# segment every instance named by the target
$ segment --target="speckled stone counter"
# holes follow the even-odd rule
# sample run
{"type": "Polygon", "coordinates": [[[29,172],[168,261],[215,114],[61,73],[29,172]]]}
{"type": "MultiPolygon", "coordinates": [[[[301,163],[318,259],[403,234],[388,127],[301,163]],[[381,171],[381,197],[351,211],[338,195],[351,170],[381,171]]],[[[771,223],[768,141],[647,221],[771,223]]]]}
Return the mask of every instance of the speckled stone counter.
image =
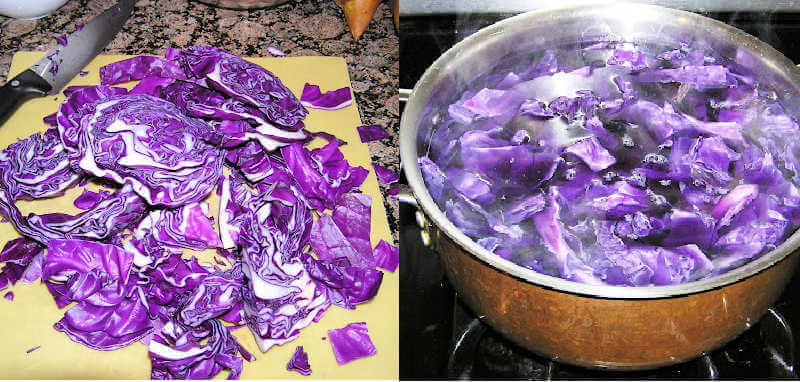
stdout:
{"type": "MultiPolygon", "coordinates": [[[[167,47],[183,48],[190,45],[205,44],[220,47],[242,56],[270,56],[266,49],[270,46],[278,47],[290,56],[324,55],[342,57],[346,59],[361,118],[364,124],[377,124],[385,127],[390,136],[380,141],[368,143],[373,161],[396,172],[399,168],[398,134],[399,128],[398,80],[399,68],[398,38],[394,29],[389,1],[380,5],[369,27],[357,43],[353,41],[341,10],[332,0],[304,0],[294,1],[274,8],[244,11],[215,8],[195,1],[181,0],[142,0],[137,3],[135,13],[112,42],[103,51],[107,54],[163,54],[167,47]]],[[[13,54],[17,51],[45,51],[55,46],[57,37],[66,32],[74,31],[76,26],[87,21],[113,4],[114,0],[71,0],[51,15],[37,20],[17,20],[0,16],[0,84],[5,83],[13,54]]],[[[398,209],[397,199],[388,195],[389,187],[381,186],[389,219],[390,229],[397,245],[398,209]]]]}

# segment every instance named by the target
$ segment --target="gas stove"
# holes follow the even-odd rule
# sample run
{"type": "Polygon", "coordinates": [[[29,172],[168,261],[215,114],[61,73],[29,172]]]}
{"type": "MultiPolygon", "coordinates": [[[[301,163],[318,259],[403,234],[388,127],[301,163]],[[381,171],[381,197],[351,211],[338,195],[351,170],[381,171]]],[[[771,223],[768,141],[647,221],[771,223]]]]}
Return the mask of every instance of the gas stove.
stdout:
{"type": "Polygon", "coordinates": [[[760,321],[735,340],[722,348],[689,362],[648,371],[623,372],[592,370],[558,363],[532,353],[512,343],[486,325],[465,306],[446,278],[436,253],[424,246],[419,238],[420,231],[415,222],[413,206],[401,205],[400,252],[401,269],[400,314],[400,379],[590,379],[594,380],[607,379],[617,380],[670,379],[708,380],[725,379],[798,379],[796,352],[800,343],[800,333],[792,329],[800,320],[800,277],[794,277],[776,304],[767,311],[760,321]]]}
{"type": "MultiPolygon", "coordinates": [[[[400,318],[400,379],[610,379],[614,380],[673,379],[707,380],[724,379],[798,379],[796,353],[800,348],[800,276],[795,276],[775,305],[771,307],[761,320],[736,339],[722,348],[685,363],[653,370],[629,372],[593,370],[562,364],[539,356],[519,347],[487,326],[465,306],[446,278],[437,254],[423,245],[415,221],[413,206],[400,205],[400,255],[401,259],[400,318]]],[[[479,12],[466,14],[446,13],[465,9],[439,0],[440,8],[417,6],[418,1],[411,0],[401,11],[400,55],[401,61],[400,88],[411,89],[425,70],[449,47],[485,26],[518,13],[505,7],[482,7],[494,13],[479,12]]],[[[743,8],[705,7],[716,12],[698,12],[739,28],[770,44],[796,63],[800,63],[800,10],[787,7],[762,10],[753,5],[743,8]]],[[[464,4],[481,3],[467,0],[464,4]]]]}

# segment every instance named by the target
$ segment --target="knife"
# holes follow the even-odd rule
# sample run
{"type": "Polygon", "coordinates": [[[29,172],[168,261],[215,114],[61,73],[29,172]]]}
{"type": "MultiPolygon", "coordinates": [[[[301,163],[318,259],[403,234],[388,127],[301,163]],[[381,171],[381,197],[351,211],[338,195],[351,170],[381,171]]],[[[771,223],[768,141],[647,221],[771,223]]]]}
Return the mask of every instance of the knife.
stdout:
{"type": "Polygon", "coordinates": [[[62,39],[57,46],[46,53],[44,57],[35,64],[12,79],[0,88],[0,127],[19,105],[31,98],[57,93],[112,40],[132,13],[136,0],[119,0],[117,4],[107,9],[101,14],[95,17],[81,28],[66,36],[66,45],[61,45],[62,39]]]}

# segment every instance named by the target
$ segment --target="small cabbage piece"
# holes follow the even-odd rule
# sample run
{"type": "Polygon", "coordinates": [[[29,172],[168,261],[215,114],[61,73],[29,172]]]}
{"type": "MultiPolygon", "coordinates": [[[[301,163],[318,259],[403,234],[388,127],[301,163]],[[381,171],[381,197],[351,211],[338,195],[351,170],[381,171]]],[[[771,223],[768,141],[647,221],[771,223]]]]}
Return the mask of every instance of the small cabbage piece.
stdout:
{"type": "Polygon", "coordinates": [[[286,366],[286,370],[291,371],[296,371],[301,374],[305,376],[311,375],[312,371],[308,359],[308,354],[304,351],[303,346],[297,346],[295,352],[292,356],[288,362],[286,366]]]}
{"type": "Polygon", "coordinates": [[[154,210],[142,220],[137,228],[137,236],[141,237],[146,232],[151,234],[156,241],[164,245],[178,247],[182,247],[199,250],[210,248],[217,248],[223,246],[215,230],[211,221],[207,216],[208,212],[208,206],[205,202],[195,203],[185,205],[173,210],[154,210]]]}
{"type": "Polygon", "coordinates": [[[243,277],[241,267],[236,266],[227,270],[214,272],[205,276],[200,284],[191,290],[190,295],[183,304],[180,314],[182,322],[192,327],[196,327],[213,318],[221,317],[230,318],[225,315],[238,309],[242,299],[243,277]]]}
{"type": "Polygon", "coordinates": [[[213,147],[198,138],[198,134],[208,129],[208,125],[201,121],[186,117],[173,104],[148,95],[135,94],[112,97],[96,104],[95,114],[80,121],[79,143],[73,147],[81,153],[77,161],[78,166],[95,176],[108,178],[120,184],[128,184],[150,204],[174,207],[201,200],[209,194],[221,175],[222,155],[213,147]]]}
{"type": "Polygon", "coordinates": [[[374,249],[373,253],[375,258],[376,266],[384,269],[393,272],[397,269],[399,262],[399,249],[383,240],[381,239],[374,249]]]}
{"type": "Polygon", "coordinates": [[[718,220],[721,227],[729,224],[733,220],[734,216],[743,210],[745,206],[757,197],[759,193],[759,189],[757,185],[749,184],[746,184],[737,186],[727,194],[719,200],[719,202],[714,206],[710,212],[713,217],[718,220]]]}
{"type": "Polygon", "coordinates": [[[502,216],[502,220],[503,224],[510,225],[516,224],[528,219],[545,208],[546,203],[545,196],[540,192],[532,195],[520,198],[511,202],[508,208],[503,211],[502,216]]]}
{"type": "Polygon", "coordinates": [[[296,143],[282,148],[281,152],[294,182],[311,207],[318,210],[333,209],[337,204],[342,195],[360,186],[368,174],[367,170],[361,167],[351,167],[339,149],[340,141],[334,140],[323,147],[309,151],[300,144],[296,143]]]}
{"type": "Polygon", "coordinates": [[[673,248],[671,251],[665,250],[659,252],[659,256],[655,259],[648,259],[656,263],[650,266],[656,269],[652,280],[655,285],[661,285],[676,284],[689,281],[694,281],[711,273],[713,269],[712,262],[698,246],[693,244],[673,248]]]}
{"type": "Polygon", "coordinates": [[[90,210],[85,211],[75,216],[58,213],[39,215],[32,214],[26,219],[10,199],[8,193],[4,188],[0,188],[0,211],[14,226],[24,236],[46,245],[53,239],[105,239],[116,233],[125,229],[138,222],[145,210],[145,202],[136,194],[132,190],[130,186],[125,186],[108,199],[98,204],[90,210]]]}
{"type": "Polygon", "coordinates": [[[585,139],[566,148],[564,152],[574,154],[583,160],[589,168],[596,172],[603,170],[616,163],[616,159],[601,145],[595,137],[590,137],[592,138],[585,139]]]}
{"type": "Polygon", "coordinates": [[[423,178],[425,181],[429,192],[434,201],[440,202],[444,193],[447,182],[446,176],[436,164],[431,159],[426,156],[418,158],[418,161],[423,178]]]}
{"type": "Polygon", "coordinates": [[[286,53],[274,46],[269,46],[267,49],[268,52],[272,55],[278,57],[286,56],[286,53]]]}
{"type": "MultiPolygon", "coordinates": [[[[719,254],[712,259],[716,272],[723,272],[746,262],[766,250],[774,249],[785,235],[790,225],[790,221],[778,211],[779,207],[775,200],[765,195],[761,195],[747,203],[730,222],[730,226],[720,230],[719,238],[714,244],[714,250],[719,254]]],[[[741,196],[735,199],[741,202],[750,198],[741,196]]],[[[740,204],[737,202],[729,211],[737,210],[740,204]]]]}
{"type": "MultiPolygon", "coordinates": [[[[200,286],[210,275],[236,281],[236,270],[215,272],[200,265],[195,258],[189,259],[181,259],[181,252],[165,252],[163,247],[150,237],[141,241],[135,239],[123,242],[125,250],[134,255],[133,261],[137,268],[138,286],[150,316],[166,320],[172,319],[185,310],[187,311],[181,319],[191,324],[196,324],[194,317],[204,314],[215,316],[220,311],[219,307],[225,305],[228,297],[216,294],[214,285],[228,285],[220,281],[207,286],[200,286]],[[210,308],[213,312],[201,312],[210,308]]],[[[221,288],[231,293],[227,288],[221,288]]],[[[232,311],[238,310],[232,307],[232,311]]]]}
{"type": "Polygon", "coordinates": [[[135,278],[130,276],[133,265],[133,255],[116,246],[83,240],[51,240],[48,246],[48,254],[43,265],[42,278],[61,296],[61,300],[79,302],[67,311],[62,319],[53,326],[58,330],[64,332],[74,341],[97,350],[114,350],[127,346],[149,334],[153,328],[145,306],[137,293],[131,293],[135,286],[135,278]]]}
{"type": "Polygon", "coordinates": [[[636,244],[627,245],[613,231],[613,222],[605,221],[592,221],[596,239],[595,248],[598,254],[590,260],[595,271],[600,274],[605,283],[616,285],[627,285],[634,286],[654,284],[659,285],[674,284],[694,280],[709,275],[712,269],[711,262],[696,245],[688,245],[675,248],[665,248],[636,244]]]}
{"type": "Polygon", "coordinates": [[[348,106],[352,104],[352,98],[350,88],[346,87],[322,93],[319,86],[306,83],[303,89],[300,100],[302,105],[306,107],[327,110],[337,110],[348,106]]]}
{"type": "Polygon", "coordinates": [[[334,354],[339,365],[343,365],[352,361],[377,354],[377,350],[370,339],[367,327],[365,322],[357,322],[349,324],[343,328],[330,330],[328,332],[328,336],[332,346],[334,354]]]}
{"type": "Polygon", "coordinates": [[[227,151],[226,160],[240,170],[246,179],[253,184],[261,181],[273,173],[273,165],[269,156],[264,152],[263,148],[256,143],[251,141],[240,147],[227,151]]]}
{"type": "Polygon", "coordinates": [[[91,209],[111,195],[111,193],[105,190],[99,190],[99,192],[95,192],[85,189],[82,193],[73,203],[77,208],[85,210],[91,209]]]}
{"type": "Polygon", "coordinates": [[[621,217],[625,215],[641,211],[647,211],[650,207],[650,199],[646,192],[629,184],[628,182],[618,181],[613,184],[609,187],[596,187],[599,194],[595,196],[593,192],[587,193],[589,201],[589,205],[597,210],[605,212],[606,215],[612,217],[621,217]]]}
{"type": "Polygon", "coordinates": [[[675,246],[689,244],[695,244],[702,248],[709,248],[715,239],[715,229],[714,231],[715,220],[712,216],[702,211],[689,211],[678,209],[673,209],[669,214],[669,234],[663,239],[663,243],[668,246],[675,246]]]}
{"type": "Polygon", "coordinates": [[[325,260],[332,260],[338,258],[346,258],[351,264],[362,267],[369,268],[374,267],[374,260],[370,247],[370,252],[368,255],[356,249],[344,234],[331,216],[324,213],[320,218],[313,223],[310,234],[310,240],[312,248],[319,258],[325,260]]]}
{"type": "Polygon", "coordinates": [[[453,105],[459,107],[462,114],[463,121],[471,121],[476,118],[487,118],[498,117],[505,121],[510,118],[506,110],[517,110],[524,100],[521,96],[511,91],[484,88],[462,102],[453,105]]]}
{"type": "Polygon", "coordinates": [[[477,174],[457,168],[449,168],[446,174],[451,185],[459,192],[469,199],[479,203],[489,203],[493,201],[495,196],[491,191],[491,182],[485,180],[477,174]]]}
{"type": "Polygon", "coordinates": [[[549,109],[547,104],[541,101],[534,99],[524,101],[520,106],[519,114],[524,115],[529,115],[537,117],[541,117],[545,118],[552,117],[555,115],[552,110],[549,109]]]}
{"type": "Polygon", "coordinates": [[[641,72],[635,79],[642,82],[675,82],[687,85],[698,90],[705,90],[719,88],[726,88],[736,85],[735,81],[730,75],[728,68],[720,65],[710,65],[706,66],[685,66],[673,69],[657,69],[641,72]]]}
{"type": "Polygon", "coordinates": [[[546,249],[555,256],[556,263],[560,274],[564,276],[570,275],[570,271],[568,265],[568,258],[574,255],[571,248],[567,242],[565,236],[565,229],[562,222],[559,221],[560,207],[556,200],[555,194],[551,193],[548,197],[548,207],[544,210],[533,215],[532,218],[537,232],[541,238],[546,249]]]}
{"type": "Polygon", "coordinates": [[[693,179],[699,180],[706,184],[717,186],[725,186],[733,179],[729,171],[731,163],[740,159],[740,155],[728,147],[720,137],[710,137],[698,140],[694,149],[694,159],[691,165],[691,170],[693,179]]]}
{"type": "Polygon", "coordinates": [[[38,252],[38,254],[34,256],[31,262],[27,267],[24,272],[20,281],[24,284],[31,284],[40,280],[42,273],[42,266],[44,261],[45,255],[44,251],[38,252]]]}
{"type": "Polygon", "coordinates": [[[309,275],[322,289],[326,290],[327,296],[331,303],[346,309],[355,309],[355,305],[369,301],[376,296],[382,282],[383,272],[374,269],[350,266],[346,259],[338,258],[331,261],[317,260],[307,254],[302,254],[302,260],[305,268],[309,275]]]}
{"type": "Polygon", "coordinates": [[[155,77],[181,79],[185,79],[185,75],[183,69],[175,61],[153,56],[139,56],[115,62],[104,66],[100,68],[100,81],[102,85],[112,85],[133,80],[140,80],[146,77],[155,77]]]}
{"type": "Polygon", "coordinates": [[[263,112],[267,117],[271,121],[285,127],[293,127],[299,124],[307,113],[300,102],[284,84],[270,72],[263,68],[247,61],[226,51],[208,46],[192,46],[179,52],[176,59],[184,68],[188,76],[200,79],[205,79],[209,86],[243,102],[253,105],[263,112]]]}
{"type": "Polygon", "coordinates": [[[339,203],[334,210],[332,216],[333,221],[352,246],[359,254],[358,258],[350,259],[352,265],[368,268],[374,268],[374,259],[372,255],[372,247],[370,239],[371,225],[371,216],[372,198],[369,194],[359,193],[347,193],[341,198],[339,203]]]}
{"type": "Polygon", "coordinates": [[[36,269],[40,267],[41,257],[43,256],[44,248],[33,240],[22,238],[16,238],[6,243],[0,255],[0,264],[5,264],[0,271],[0,290],[6,289],[8,286],[13,285],[21,279],[25,281],[37,278],[36,269]],[[30,269],[33,274],[28,274],[30,269]]]}
{"type": "Polygon", "coordinates": [[[13,292],[9,291],[10,292],[6,292],[3,297],[9,301],[13,301],[15,296],[13,292]]]}
{"type": "Polygon", "coordinates": [[[149,352],[152,364],[151,379],[172,379],[205,380],[211,379],[225,369],[229,369],[231,373],[228,379],[239,379],[243,366],[243,361],[236,353],[240,353],[249,360],[254,360],[230,333],[228,329],[218,320],[207,320],[200,327],[192,328],[170,320],[164,324],[161,330],[154,335],[149,344],[149,352]]]}
{"type": "MultiPolygon", "coordinates": [[[[145,201],[133,191],[131,186],[126,185],[104,200],[100,202],[90,209],[73,216],[57,213],[41,215],[31,214],[27,220],[30,229],[39,235],[51,239],[68,239],[101,240],[107,238],[137,224],[144,214],[146,207],[145,201]]],[[[40,241],[46,244],[48,241],[40,241]]]]}
{"type": "Polygon", "coordinates": [[[379,125],[363,125],[356,128],[359,134],[360,139],[362,143],[366,143],[383,139],[389,136],[385,129],[379,125]]]}
{"type": "Polygon", "coordinates": [[[512,184],[519,187],[524,186],[535,188],[552,178],[561,160],[559,156],[553,152],[533,150],[527,145],[515,145],[507,141],[494,138],[485,131],[471,131],[464,134],[459,140],[460,148],[460,158],[463,164],[463,169],[472,172],[486,180],[498,184],[512,184]]]}
{"type": "Polygon", "coordinates": [[[397,174],[386,168],[382,166],[373,163],[373,167],[375,171],[376,175],[381,183],[385,185],[389,185],[394,183],[399,180],[397,174]]]}
{"type": "Polygon", "coordinates": [[[626,49],[618,48],[613,51],[612,56],[607,60],[608,65],[620,65],[626,67],[632,72],[640,71],[648,67],[648,58],[652,58],[634,49],[626,49]]]}
{"type": "Polygon", "coordinates": [[[71,169],[67,154],[59,139],[57,129],[50,128],[43,134],[36,134],[12,144],[0,153],[0,181],[14,199],[36,199],[59,195],[66,189],[77,183],[82,177],[71,169]]]}

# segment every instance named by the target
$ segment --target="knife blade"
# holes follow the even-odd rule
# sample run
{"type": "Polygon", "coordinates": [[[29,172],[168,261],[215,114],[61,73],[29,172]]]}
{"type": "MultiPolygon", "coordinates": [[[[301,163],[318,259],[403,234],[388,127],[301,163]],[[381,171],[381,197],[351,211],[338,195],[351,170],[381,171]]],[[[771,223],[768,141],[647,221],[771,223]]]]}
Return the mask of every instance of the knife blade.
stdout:
{"type": "Polygon", "coordinates": [[[41,60],[9,81],[0,88],[0,127],[19,105],[31,98],[57,93],[115,37],[132,13],[136,0],[119,0],[116,4],[95,17],[81,28],[66,36],[66,45],[61,39],[57,46],[46,53],[41,60]]]}

